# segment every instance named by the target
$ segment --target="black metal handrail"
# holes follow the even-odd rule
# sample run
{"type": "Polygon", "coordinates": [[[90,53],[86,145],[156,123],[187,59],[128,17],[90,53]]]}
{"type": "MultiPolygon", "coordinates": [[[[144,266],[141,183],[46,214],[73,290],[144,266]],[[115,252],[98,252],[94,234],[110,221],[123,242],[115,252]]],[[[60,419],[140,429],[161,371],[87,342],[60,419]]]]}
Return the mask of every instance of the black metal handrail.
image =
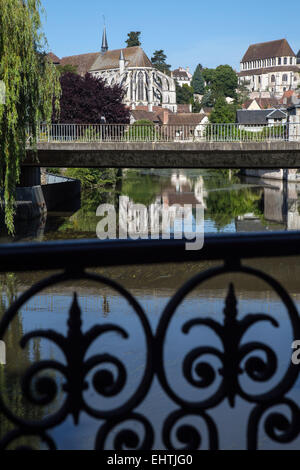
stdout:
{"type": "Polygon", "coordinates": [[[105,241],[93,240],[16,244],[8,244],[0,245],[0,272],[60,269],[78,267],[119,266],[124,265],[166,263],[175,262],[189,262],[205,260],[217,260],[237,258],[249,259],[253,258],[294,256],[300,254],[300,231],[293,232],[255,233],[211,235],[206,235],[204,246],[201,250],[190,251],[186,250],[186,244],[189,240],[115,240],[105,241]]]}
{"type": "Polygon", "coordinates": [[[69,311],[68,331],[65,336],[53,330],[36,330],[24,335],[20,343],[23,348],[36,338],[47,338],[63,351],[66,365],[54,359],[33,363],[22,378],[22,395],[35,406],[50,406],[59,392],[65,396],[61,409],[36,421],[28,421],[11,411],[0,393],[0,414],[6,417],[15,427],[0,442],[0,449],[5,449],[24,436],[32,436],[42,440],[51,450],[57,447],[49,431],[64,422],[69,416],[73,417],[75,425],[79,425],[82,411],[101,422],[95,441],[95,449],[106,449],[109,437],[114,449],[153,449],[158,432],[166,449],[189,450],[201,448],[202,432],[193,422],[186,424],[186,419],[193,416],[201,419],[207,430],[209,449],[220,448],[219,430],[210,412],[225,401],[234,409],[238,398],[250,404],[251,408],[245,432],[248,450],[259,448],[259,434],[262,424],[269,439],[277,444],[293,443],[300,435],[300,406],[288,396],[299,376],[299,367],[290,362],[277,381],[273,384],[280,362],[276,351],[264,341],[245,342],[245,335],[252,326],[262,322],[269,324],[271,328],[280,328],[280,323],[272,314],[250,313],[240,318],[234,284],[230,283],[224,305],[223,321],[202,317],[201,312],[194,318],[185,320],[178,334],[186,336],[195,328],[209,328],[219,339],[222,348],[201,342],[183,358],[181,379],[200,394],[195,402],[179,390],[175,390],[169,380],[165,351],[168,346],[167,336],[169,328],[178,308],[189,294],[205,282],[218,276],[240,273],[260,279],[277,294],[290,325],[293,340],[300,340],[300,319],[295,303],[284,287],[275,279],[262,271],[243,265],[243,259],[300,255],[300,232],[284,233],[207,236],[202,251],[186,251],[185,240],[136,241],[85,241],[4,245],[0,246],[0,271],[63,270],[36,283],[12,303],[0,321],[0,341],[4,338],[20,309],[33,297],[47,288],[72,280],[92,281],[111,288],[129,303],[142,329],[145,340],[145,364],[141,381],[127,399],[110,408],[105,400],[121,395],[129,378],[124,357],[118,357],[115,351],[106,351],[86,359],[86,353],[95,340],[108,332],[115,332],[121,342],[137,333],[113,323],[97,324],[87,332],[82,331],[82,315],[76,293],[69,311]],[[100,275],[85,271],[86,268],[109,266],[195,261],[222,260],[220,265],[199,273],[183,285],[168,302],[154,331],[144,310],[135,297],[117,282],[100,275]],[[161,432],[152,425],[150,417],[137,410],[147,397],[155,378],[175,408],[162,423],[161,432]],[[262,392],[244,387],[240,380],[242,374],[255,384],[266,384],[267,389],[262,392]],[[87,403],[84,393],[90,386],[99,397],[97,409],[87,403]],[[64,380],[57,382],[53,376],[40,376],[50,369],[63,376],[64,380]],[[143,438],[130,426],[129,422],[139,423],[144,429],[143,438]],[[201,398],[201,393],[219,381],[218,385],[205,398],[201,398]],[[219,367],[207,360],[209,355],[219,362],[219,367]],[[85,378],[93,371],[93,377],[89,386],[85,378]],[[174,444],[174,432],[178,440],[174,444]],[[281,410],[283,405],[289,413],[281,410]]]}

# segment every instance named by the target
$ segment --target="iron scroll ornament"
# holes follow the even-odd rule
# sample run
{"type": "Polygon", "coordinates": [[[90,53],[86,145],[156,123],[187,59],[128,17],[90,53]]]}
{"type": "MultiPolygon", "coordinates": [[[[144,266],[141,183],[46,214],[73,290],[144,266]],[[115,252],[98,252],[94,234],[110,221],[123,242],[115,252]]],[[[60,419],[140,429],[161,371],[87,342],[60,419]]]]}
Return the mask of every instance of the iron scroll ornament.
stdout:
{"type": "Polygon", "coordinates": [[[14,415],[6,406],[0,393],[0,410],[17,428],[2,439],[0,449],[5,449],[19,437],[29,435],[38,436],[51,450],[57,446],[46,432],[62,423],[69,415],[73,416],[75,424],[79,423],[80,413],[84,411],[94,418],[106,421],[100,426],[95,445],[96,449],[106,449],[108,438],[114,430],[130,421],[138,422],[144,428],[144,439],[128,427],[117,431],[113,444],[115,450],[129,449],[152,450],[155,440],[155,432],[148,418],[135,411],[148,394],[156,375],[164,391],[179,408],[171,413],[163,423],[162,438],[166,449],[185,450],[200,449],[203,441],[201,431],[192,424],[182,424],[180,420],[193,416],[200,417],[207,429],[209,449],[219,449],[218,429],[208,412],[227,399],[231,407],[235,407],[235,400],[238,396],[254,405],[248,423],[247,436],[249,449],[257,449],[259,428],[262,419],[269,413],[265,421],[265,431],[271,440],[281,443],[291,442],[299,435],[299,407],[285,396],[293,386],[298,376],[299,369],[291,364],[278,384],[263,394],[252,395],[244,391],[239,383],[239,377],[244,372],[251,380],[259,382],[268,381],[277,371],[277,357],[268,345],[256,342],[241,346],[241,340],[248,329],[257,322],[265,321],[278,328],[277,322],[270,316],[263,314],[250,314],[238,321],[237,301],[232,283],[229,288],[224,311],[224,325],[211,319],[197,318],[183,324],[182,333],[187,336],[194,327],[204,325],[212,329],[221,339],[223,351],[202,344],[187,354],[182,363],[183,377],[188,383],[199,390],[209,387],[215,380],[217,376],[221,377],[221,384],[215,393],[206,400],[191,402],[177,394],[168,383],[164,353],[166,335],[170,322],[179,306],[190,292],[207,280],[220,275],[241,272],[262,279],[277,293],[287,310],[295,339],[300,338],[300,326],[297,310],[289,294],[276,280],[262,272],[242,265],[238,262],[231,262],[199,274],[185,284],[170,301],[164,311],[154,337],[145,313],[134,297],[118,283],[104,277],[82,271],[59,274],[43,280],[24,293],[7,311],[0,324],[0,340],[18,311],[30,298],[50,286],[70,280],[84,279],[98,282],[114,289],[131,304],[142,326],[146,342],[146,363],[143,377],[137,389],[126,402],[112,410],[95,410],[84,401],[83,394],[88,385],[85,380],[86,375],[95,368],[107,364],[113,365],[117,372],[117,379],[109,370],[103,369],[94,374],[93,385],[96,392],[104,397],[116,396],[123,390],[127,380],[126,368],[119,359],[110,354],[97,355],[85,361],[86,350],[95,339],[109,331],[117,333],[121,340],[126,340],[128,333],[123,329],[112,324],[96,326],[83,335],[81,327],[81,313],[75,293],[69,316],[69,330],[66,338],[55,331],[36,331],[23,336],[21,343],[22,348],[33,338],[42,337],[49,339],[61,348],[66,358],[67,366],[54,361],[42,361],[31,366],[23,377],[22,392],[35,405],[46,405],[53,401],[57,393],[56,381],[48,377],[39,378],[35,383],[35,396],[31,393],[33,378],[42,371],[51,368],[57,370],[65,377],[64,390],[67,398],[56,413],[37,422],[28,422],[14,415]],[[213,354],[222,364],[220,371],[215,371],[211,365],[202,361],[202,355],[213,354]],[[279,405],[285,405],[290,411],[290,420],[272,409],[279,405]],[[256,356],[247,358],[256,351],[262,351],[265,355],[265,361],[256,356]],[[181,448],[173,443],[174,431],[181,448]],[[243,360],[245,365],[240,367],[243,360]]]}
{"type": "Polygon", "coordinates": [[[125,387],[127,376],[125,368],[118,359],[109,354],[96,355],[85,361],[86,352],[93,341],[106,332],[113,331],[117,333],[125,340],[128,336],[126,331],[111,324],[96,326],[83,335],[82,331],[81,312],[75,292],[72,305],[69,312],[68,333],[66,337],[52,330],[39,330],[26,334],[20,342],[23,349],[32,338],[45,338],[56,344],[64,354],[68,366],[55,361],[43,361],[33,364],[26,372],[22,380],[22,392],[29,402],[38,405],[49,405],[54,399],[58,392],[55,380],[48,377],[39,378],[34,384],[36,395],[32,395],[32,380],[36,375],[44,370],[52,369],[62,374],[66,381],[62,390],[68,395],[63,404],[56,413],[37,422],[26,421],[14,415],[7,407],[0,392],[0,410],[17,428],[6,436],[0,442],[0,450],[5,449],[16,438],[22,436],[39,436],[48,446],[50,450],[56,446],[46,432],[62,423],[69,415],[73,415],[74,423],[78,426],[80,413],[84,412],[97,419],[114,419],[129,413],[142,402],[148,392],[154,374],[153,363],[153,337],[150,325],[143,310],[134,297],[125,289],[114,281],[102,276],[82,271],[74,272],[67,271],[43,280],[33,286],[15,301],[5,314],[0,325],[0,338],[4,337],[7,328],[22,306],[31,298],[48,287],[71,280],[86,280],[98,282],[114,289],[129,302],[139,319],[145,333],[146,345],[146,359],[144,375],[137,389],[125,403],[112,410],[95,410],[86,403],[83,397],[83,393],[87,388],[85,377],[93,369],[106,363],[114,366],[117,370],[117,377],[116,381],[110,370],[103,370],[96,373],[93,378],[93,386],[97,393],[105,397],[111,397],[116,395],[125,387]]]}

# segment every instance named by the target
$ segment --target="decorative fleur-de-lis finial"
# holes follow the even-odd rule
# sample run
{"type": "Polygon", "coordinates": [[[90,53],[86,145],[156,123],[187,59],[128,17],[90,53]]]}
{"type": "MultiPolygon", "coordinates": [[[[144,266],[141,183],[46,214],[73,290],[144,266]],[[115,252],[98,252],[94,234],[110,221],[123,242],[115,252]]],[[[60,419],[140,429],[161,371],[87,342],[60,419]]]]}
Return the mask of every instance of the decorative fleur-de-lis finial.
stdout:
{"type": "Polygon", "coordinates": [[[237,309],[237,301],[235,293],[235,291],[233,283],[230,283],[229,289],[228,292],[225,303],[224,314],[225,318],[225,322],[227,321],[229,322],[236,319],[238,314],[237,309]]]}
{"type": "Polygon", "coordinates": [[[76,332],[81,332],[82,321],[81,318],[81,310],[79,306],[78,301],[77,293],[74,293],[74,296],[72,305],[70,309],[68,322],[69,332],[70,335],[75,333],[76,332]]]}

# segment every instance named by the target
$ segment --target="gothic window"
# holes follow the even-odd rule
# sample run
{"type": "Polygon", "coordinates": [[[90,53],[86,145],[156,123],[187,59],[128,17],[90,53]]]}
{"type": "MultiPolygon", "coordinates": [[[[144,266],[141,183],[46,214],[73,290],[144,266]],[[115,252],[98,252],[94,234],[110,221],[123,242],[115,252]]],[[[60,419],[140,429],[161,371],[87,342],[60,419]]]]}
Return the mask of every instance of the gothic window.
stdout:
{"type": "Polygon", "coordinates": [[[144,89],[143,74],[141,71],[138,76],[138,100],[144,101],[144,89]]]}
{"type": "Polygon", "coordinates": [[[272,75],[271,78],[271,82],[274,83],[275,81],[275,75],[272,75]]]}

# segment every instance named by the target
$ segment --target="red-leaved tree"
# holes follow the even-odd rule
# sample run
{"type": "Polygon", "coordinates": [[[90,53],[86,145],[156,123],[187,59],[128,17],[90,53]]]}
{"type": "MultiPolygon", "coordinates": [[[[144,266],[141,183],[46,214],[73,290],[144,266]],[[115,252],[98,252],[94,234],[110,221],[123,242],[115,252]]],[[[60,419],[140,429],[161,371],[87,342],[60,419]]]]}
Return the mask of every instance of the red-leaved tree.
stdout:
{"type": "Polygon", "coordinates": [[[76,124],[97,124],[103,122],[103,117],[105,117],[106,123],[117,124],[129,123],[129,110],[123,103],[124,91],[120,86],[116,85],[112,87],[107,86],[104,81],[100,78],[95,77],[88,73],[83,77],[73,73],[67,73],[61,76],[61,82],[62,94],[60,104],[61,108],[59,118],[54,118],[54,122],[76,124]]]}

